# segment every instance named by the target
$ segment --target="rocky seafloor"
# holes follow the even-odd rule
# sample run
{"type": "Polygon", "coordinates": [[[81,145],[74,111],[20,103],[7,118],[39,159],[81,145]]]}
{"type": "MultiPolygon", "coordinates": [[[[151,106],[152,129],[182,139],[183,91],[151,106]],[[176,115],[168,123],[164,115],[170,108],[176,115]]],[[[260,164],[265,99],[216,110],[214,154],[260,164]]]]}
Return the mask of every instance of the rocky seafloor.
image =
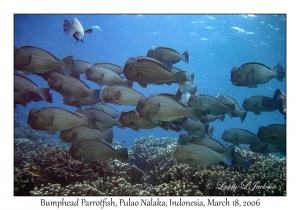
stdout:
{"type": "MultiPolygon", "coordinates": [[[[227,196],[231,195],[240,196],[244,195],[259,196],[286,196],[286,159],[276,157],[272,155],[265,156],[236,148],[236,151],[248,160],[255,160],[248,170],[220,164],[212,166],[192,168],[185,164],[179,164],[173,156],[177,143],[177,139],[166,138],[142,137],[134,140],[134,144],[130,150],[129,163],[124,163],[114,160],[89,164],[72,159],[69,154],[69,145],[53,140],[50,135],[37,131],[32,130],[15,120],[14,133],[14,196],[21,196],[39,195],[46,196],[127,196],[192,196],[196,195],[213,196],[219,195],[227,196]],[[208,187],[208,183],[213,183],[215,187],[208,187]]],[[[115,140],[111,146],[117,148],[121,146],[115,140]]]]}

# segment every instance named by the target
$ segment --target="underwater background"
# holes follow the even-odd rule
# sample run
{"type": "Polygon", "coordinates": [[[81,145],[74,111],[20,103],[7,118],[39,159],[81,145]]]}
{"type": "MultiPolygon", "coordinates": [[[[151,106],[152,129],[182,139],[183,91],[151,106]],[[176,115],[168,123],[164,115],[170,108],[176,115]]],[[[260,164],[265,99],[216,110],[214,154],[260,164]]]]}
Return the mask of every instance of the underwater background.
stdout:
{"type": "MultiPolygon", "coordinates": [[[[149,14],[109,15],[96,15],[70,14],[66,15],[52,14],[43,15],[15,14],[14,19],[14,47],[33,46],[46,50],[60,59],[73,54],[73,59],[83,60],[92,64],[96,62],[109,62],[123,67],[129,57],[145,56],[148,50],[163,46],[172,48],[181,53],[187,50],[190,57],[189,63],[179,62],[173,66],[195,75],[194,85],[198,87],[198,93],[215,96],[219,93],[232,96],[241,107],[245,98],[257,95],[272,97],[277,88],[286,94],[286,77],[282,83],[274,78],[266,83],[254,88],[233,85],[230,80],[231,69],[250,62],[258,62],[272,68],[279,63],[286,69],[286,15],[273,15],[195,15],[153,15],[149,14]],[[84,44],[66,35],[63,30],[63,20],[72,21],[75,16],[80,21],[84,29],[92,28],[93,32],[84,36],[84,44]]],[[[14,166],[14,195],[86,195],[229,195],[285,195],[286,162],[283,155],[268,156],[256,155],[251,152],[237,148],[248,159],[256,159],[252,167],[247,171],[242,170],[225,165],[218,165],[196,169],[177,163],[172,156],[179,134],[186,132],[166,131],[160,128],[135,131],[129,128],[121,129],[114,125],[113,130],[115,144],[133,149],[132,155],[135,159],[134,166],[116,161],[112,164],[102,163],[85,164],[79,161],[74,161],[67,155],[70,144],[61,142],[58,138],[59,132],[53,135],[40,131],[32,131],[27,125],[28,113],[30,109],[51,106],[60,107],[75,112],[77,108],[63,104],[61,95],[55,91],[51,90],[53,101],[52,105],[45,101],[31,102],[24,107],[18,104],[14,111],[14,147],[15,151],[14,166]],[[205,180],[227,180],[233,172],[236,183],[246,180],[250,180],[276,184],[276,190],[261,190],[253,192],[248,191],[212,190],[205,189],[205,180]],[[71,172],[72,168],[78,168],[77,172],[71,172]],[[179,185],[177,192],[173,185],[179,185]]],[[[260,116],[249,112],[244,121],[226,116],[223,122],[218,120],[209,124],[215,127],[213,137],[221,142],[223,131],[233,128],[245,129],[256,134],[260,126],[267,126],[271,124],[285,124],[285,117],[277,110],[272,112],[262,112],[260,116]]],[[[146,89],[134,82],[133,88],[144,95],[176,92],[178,84],[164,85],[148,85],[146,89]]],[[[48,87],[45,80],[35,75],[26,76],[41,87],[48,87]]],[[[102,89],[97,84],[85,79],[82,74],[80,78],[92,89],[102,89]]],[[[119,112],[132,110],[132,107],[108,104],[119,112]]]]}

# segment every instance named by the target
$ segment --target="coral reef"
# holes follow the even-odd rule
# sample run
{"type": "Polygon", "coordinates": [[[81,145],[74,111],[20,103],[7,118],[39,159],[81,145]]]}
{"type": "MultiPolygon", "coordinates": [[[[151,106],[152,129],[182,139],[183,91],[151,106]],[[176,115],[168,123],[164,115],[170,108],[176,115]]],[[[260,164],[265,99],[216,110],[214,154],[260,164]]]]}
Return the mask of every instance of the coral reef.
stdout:
{"type": "Polygon", "coordinates": [[[172,157],[175,150],[177,143],[177,139],[167,138],[163,137],[159,138],[155,138],[152,136],[148,137],[142,137],[138,139],[135,139],[133,147],[133,153],[134,161],[137,167],[144,171],[147,175],[147,182],[154,184],[156,184],[157,178],[161,175],[171,167],[176,164],[176,160],[172,157]]]}

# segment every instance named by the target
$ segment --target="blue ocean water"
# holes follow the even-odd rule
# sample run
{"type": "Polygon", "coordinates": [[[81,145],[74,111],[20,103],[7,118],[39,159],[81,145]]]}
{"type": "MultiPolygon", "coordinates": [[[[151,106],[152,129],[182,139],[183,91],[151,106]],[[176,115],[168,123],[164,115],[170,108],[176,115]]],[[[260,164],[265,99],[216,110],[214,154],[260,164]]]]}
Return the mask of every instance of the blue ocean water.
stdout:
{"type": "MultiPolygon", "coordinates": [[[[186,49],[190,56],[189,64],[181,61],[173,66],[188,72],[188,74],[195,73],[195,84],[198,88],[198,94],[206,94],[215,96],[219,93],[231,96],[242,106],[244,98],[256,95],[273,96],[275,90],[279,88],[286,94],[286,78],[282,83],[274,78],[268,82],[260,85],[256,88],[234,86],[229,79],[232,67],[240,67],[243,63],[254,62],[262,63],[272,68],[280,62],[286,69],[286,15],[209,15],[205,14],[177,15],[146,15],[137,14],[123,15],[119,14],[109,15],[90,15],[76,14],[60,15],[56,14],[38,15],[23,15],[15,14],[14,19],[14,47],[33,46],[41,48],[61,59],[72,54],[74,59],[86,61],[90,63],[101,62],[109,62],[123,67],[128,57],[145,56],[148,50],[163,46],[173,48],[182,54],[186,49]],[[93,32],[84,36],[84,44],[80,42],[75,44],[76,40],[72,37],[68,37],[63,30],[64,19],[73,22],[74,16],[80,21],[84,29],[93,28],[93,32]]],[[[223,122],[217,120],[209,125],[215,127],[213,138],[220,140],[224,130],[235,128],[246,129],[256,134],[260,126],[266,126],[270,124],[285,124],[284,116],[277,111],[272,112],[263,112],[260,116],[249,112],[243,124],[238,117],[230,119],[228,114],[223,122]]],[[[113,130],[115,139],[125,147],[132,147],[135,138],[148,136],[177,138],[181,132],[165,131],[160,128],[145,130],[134,131],[129,128],[123,129],[114,126],[113,130]]],[[[28,103],[25,108],[18,104],[15,110],[15,119],[26,124],[28,111],[33,108],[41,108],[46,106],[61,107],[73,112],[78,108],[62,104],[62,95],[51,89],[53,97],[53,105],[44,101],[28,103]]],[[[177,84],[167,85],[150,85],[146,88],[142,88],[139,84],[134,83],[133,88],[146,96],[161,93],[176,93],[177,84]]],[[[41,87],[48,87],[46,81],[39,76],[29,75],[29,78],[41,87]]],[[[108,104],[119,111],[135,110],[135,106],[120,106],[108,104]]],[[[80,79],[86,83],[91,89],[100,89],[97,84],[87,80],[81,75],[80,79]]],[[[58,140],[59,131],[53,137],[58,140]]]]}

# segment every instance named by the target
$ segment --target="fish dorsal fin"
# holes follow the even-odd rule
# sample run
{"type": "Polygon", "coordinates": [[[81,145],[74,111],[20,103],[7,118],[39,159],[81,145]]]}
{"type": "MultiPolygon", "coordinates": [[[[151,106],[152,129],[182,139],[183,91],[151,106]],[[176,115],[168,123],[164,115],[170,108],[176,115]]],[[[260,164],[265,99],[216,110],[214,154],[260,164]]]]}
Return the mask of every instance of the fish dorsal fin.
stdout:
{"type": "Polygon", "coordinates": [[[23,46],[21,47],[20,48],[20,49],[33,48],[40,50],[46,53],[47,54],[48,54],[54,58],[55,59],[59,61],[61,60],[59,59],[55,56],[49,52],[43,49],[37,47],[31,46],[23,46]]]}
{"type": "Polygon", "coordinates": [[[156,49],[169,50],[174,52],[178,54],[179,54],[175,49],[167,47],[156,47],[158,48],[154,48],[156,49]]]}
{"type": "Polygon", "coordinates": [[[255,64],[263,66],[270,70],[273,70],[264,64],[256,62],[248,62],[250,63],[246,63],[242,65],[242,67],[246,65],[253,64],[255,64]]]}

